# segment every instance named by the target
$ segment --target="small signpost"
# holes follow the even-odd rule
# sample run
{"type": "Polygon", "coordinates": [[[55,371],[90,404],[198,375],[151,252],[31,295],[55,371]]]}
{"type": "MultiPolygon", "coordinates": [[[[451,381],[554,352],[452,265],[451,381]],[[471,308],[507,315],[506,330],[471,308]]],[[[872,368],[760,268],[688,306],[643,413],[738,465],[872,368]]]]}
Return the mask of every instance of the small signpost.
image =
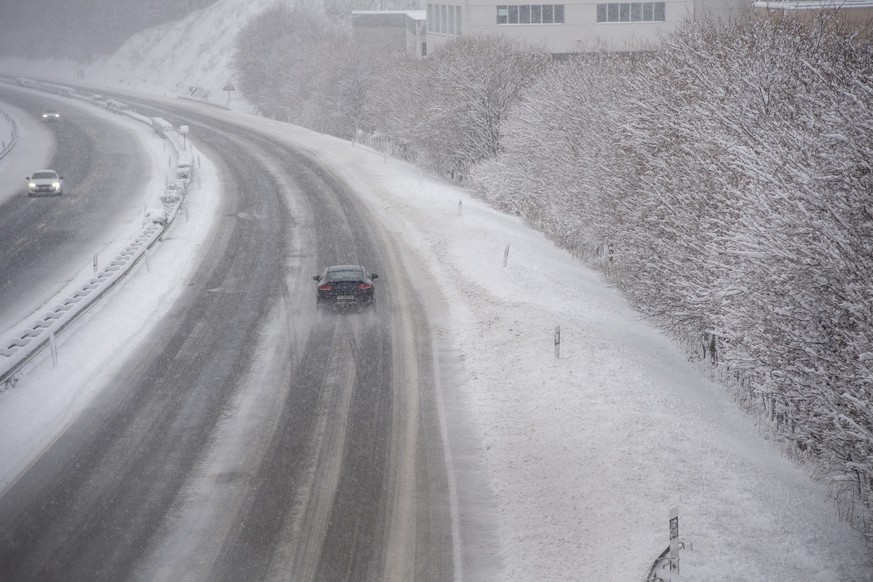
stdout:
{"type": "Polygon", "coordinates": [[[229,110],[230,107],[230,92],[235,91],[235,87],[232,82],[233,81],[228,80],[228,81],[223,88],[223,89],[227,94],[227,98],[226,105],[229,110]]]}
{"type": "Polygon", "coordinates": [[[554,334],[554,341],[555,357],[560,359],[560,349],[561,335],[560,326],[556,326],[554,334]]]}
{"type": "Polygon", "coordinates": [[[180,125],[179,132],[183,139],[183,150],[187,150],[187,136],[189,133],[189,126],[185,125],[180,125]]]}
{"type": "Polygon", "coordinates": [[[55,334],[51,333],[49,337],[50,350],[54,369],[58,366],[58,353],[55,334]]]}
{"type": "Polygon", "coordinates": [[[678,507],[674,507],[670,509],[669,528],[670,544],[669,549],[670,567],[670,571],[675,572],[676,576],[680,576],[679,565],[679,551],[682,547],[679,537],[679,526],[678,507]]]}

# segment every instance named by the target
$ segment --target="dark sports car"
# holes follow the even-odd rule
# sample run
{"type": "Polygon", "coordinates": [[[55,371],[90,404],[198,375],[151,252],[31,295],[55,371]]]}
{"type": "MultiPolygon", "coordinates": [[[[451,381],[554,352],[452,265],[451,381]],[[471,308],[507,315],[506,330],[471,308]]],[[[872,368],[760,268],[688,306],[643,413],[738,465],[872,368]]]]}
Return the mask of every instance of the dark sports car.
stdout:
{"type": "Polygon", "coordinates": [[[317,303],[319,307],[325,305],[371,305],[375,302],[373,281],[379,275],[370,273],[361,265],[338,265],[326,268],[322,274],[314,276],[313,280],[317,281],[317,303]]]}

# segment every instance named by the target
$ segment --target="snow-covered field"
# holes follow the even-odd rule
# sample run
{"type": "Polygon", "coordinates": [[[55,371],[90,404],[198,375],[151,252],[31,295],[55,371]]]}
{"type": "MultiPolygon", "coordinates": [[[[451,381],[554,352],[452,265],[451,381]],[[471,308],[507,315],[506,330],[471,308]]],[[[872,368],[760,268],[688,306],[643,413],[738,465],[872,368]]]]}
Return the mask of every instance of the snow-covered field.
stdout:
{"type": "MultiPolygon", "coordinates": [[[[858,581],[873,580],[860,535],[838,520],[824,488],[782,456],[777,445],[762,438],[753,420],[743,415],[720,386],[707,381],[671,342],[646,324],[601,278],[516,219],[494,211],[452,184],[360,146],[235,111],[226,116],[309,149],[356,188],[395,237],[413,250],[407,262],[424,283],[436,285],[444,311],[430,314],[458,372],[442,388],[453,453],[458,456],[474,454],[494,499],[485,508],[499,531],[500,547],[479,550],[502,561],[499,580],[639,580],[668,542],[668,512],[679,506],[681,535],[692,548],[681,552],[683,577],[694,580],[763,580],[858,581]],[[560,358],[554,355],[554,330],[561,327],[560,358]]],[[[189,199],[189,221],[178,220],[172,234],[132,276],[60,340],[60,361],[55,368],[47,354],[12,390],[0,395],[0,484],[5,484],[87,404],[95,391],[170,303],[191,271],[218,205],[220,186],[207,165],[189,199]]]]}

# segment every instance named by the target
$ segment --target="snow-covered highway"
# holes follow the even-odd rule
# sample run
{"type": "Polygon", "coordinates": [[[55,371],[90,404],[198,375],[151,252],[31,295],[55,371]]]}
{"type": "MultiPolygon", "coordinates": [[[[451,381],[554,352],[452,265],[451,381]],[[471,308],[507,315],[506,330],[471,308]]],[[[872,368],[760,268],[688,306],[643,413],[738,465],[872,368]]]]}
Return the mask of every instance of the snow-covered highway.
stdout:
{"type": "Polygon", "coordinates": [[[120,124],[117,118],[95,108],[35,91],[20,89],[0,83],[0,98],[18,111],[24,136],[8,156],[1,160],[0,203],[4,204],[0,219],[0,329],[4,330],[16,323],[15,319],[38,308],[82,269],[91,265],[93,254],[102,255],[123,230],[142,221],[142,208],[153,194],[148,177],[154,173],[152,159],[146,152],[145,142],[152,138],[144,127],[139,127],[132,121],[120,124]],[[64,178],[67,192],[61,197],[25,197],[23,180],[35,170],[55,167],[64,178]],[[51,108],[64,109],[64,121],[47,124],[37,121],[42,111],[51,108]]]}
{"type": "MultiPolygon", "coordinates": [[[[402,265],[387,236],[335,178],[304,157],[275,142],[185,114],[194,138],[209,158],[220,160],[221,208],[201,243],[197,266],[180,285],[185,286],[148,333],[124,340],[137,344],[109,374],[96,374],[84,407],[61,417],[66,424],[6,487],[0,500],[0,516],[6,535],[0,547],[0,565],[17,580],[209,579],[213,580],[264,579],[277,570],[331,578],[342,572],[354,579],[409,579],[421,571],[440,578],[452,577],[452,523],[440,426],[434,413],[430,334],[424,311],[417,307],[402,265]],[[376,312],[314,315],[311,275],[326,264],[353,261],[379,266],[384,279],[376,312]]],[[[76,366],[95,367],[101,350],[94,345],[95,357],[76,366]]],[[[78,325],[87,334],[97,314],[78,325]]],[[[30,390],[27,376],[12,392],[30,390]]],[[[163,108],[168,119],[180,114],[163,108]]],[[[71,352],[61,345],[62,359],[71,352]]],[[[173,230],[164,242],[172,246],[173,230]]]]}

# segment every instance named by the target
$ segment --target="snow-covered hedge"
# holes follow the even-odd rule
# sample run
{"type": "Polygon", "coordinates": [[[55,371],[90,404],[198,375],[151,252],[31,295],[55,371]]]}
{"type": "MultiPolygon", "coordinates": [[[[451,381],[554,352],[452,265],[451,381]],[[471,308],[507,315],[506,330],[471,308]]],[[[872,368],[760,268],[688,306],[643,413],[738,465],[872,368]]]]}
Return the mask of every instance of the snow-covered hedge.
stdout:
{"type": "Polygon", "coordinates": [[[667,39],[661,52],[619,57],[600,56],[558,64],[528,91],[507,124],[502,154],[474,169],[474,183],[483,196],[500,207],[525,217],[562,245],[599,264],[606,264],[615,282],[635,304],[673,332],[736,388],[745,403],[768,417],[775,431],[833,485],[841,511],[873,540],[873,170],[873,48],[826,18],[811,24],[788,19],[688,24],[667,39]]]}

